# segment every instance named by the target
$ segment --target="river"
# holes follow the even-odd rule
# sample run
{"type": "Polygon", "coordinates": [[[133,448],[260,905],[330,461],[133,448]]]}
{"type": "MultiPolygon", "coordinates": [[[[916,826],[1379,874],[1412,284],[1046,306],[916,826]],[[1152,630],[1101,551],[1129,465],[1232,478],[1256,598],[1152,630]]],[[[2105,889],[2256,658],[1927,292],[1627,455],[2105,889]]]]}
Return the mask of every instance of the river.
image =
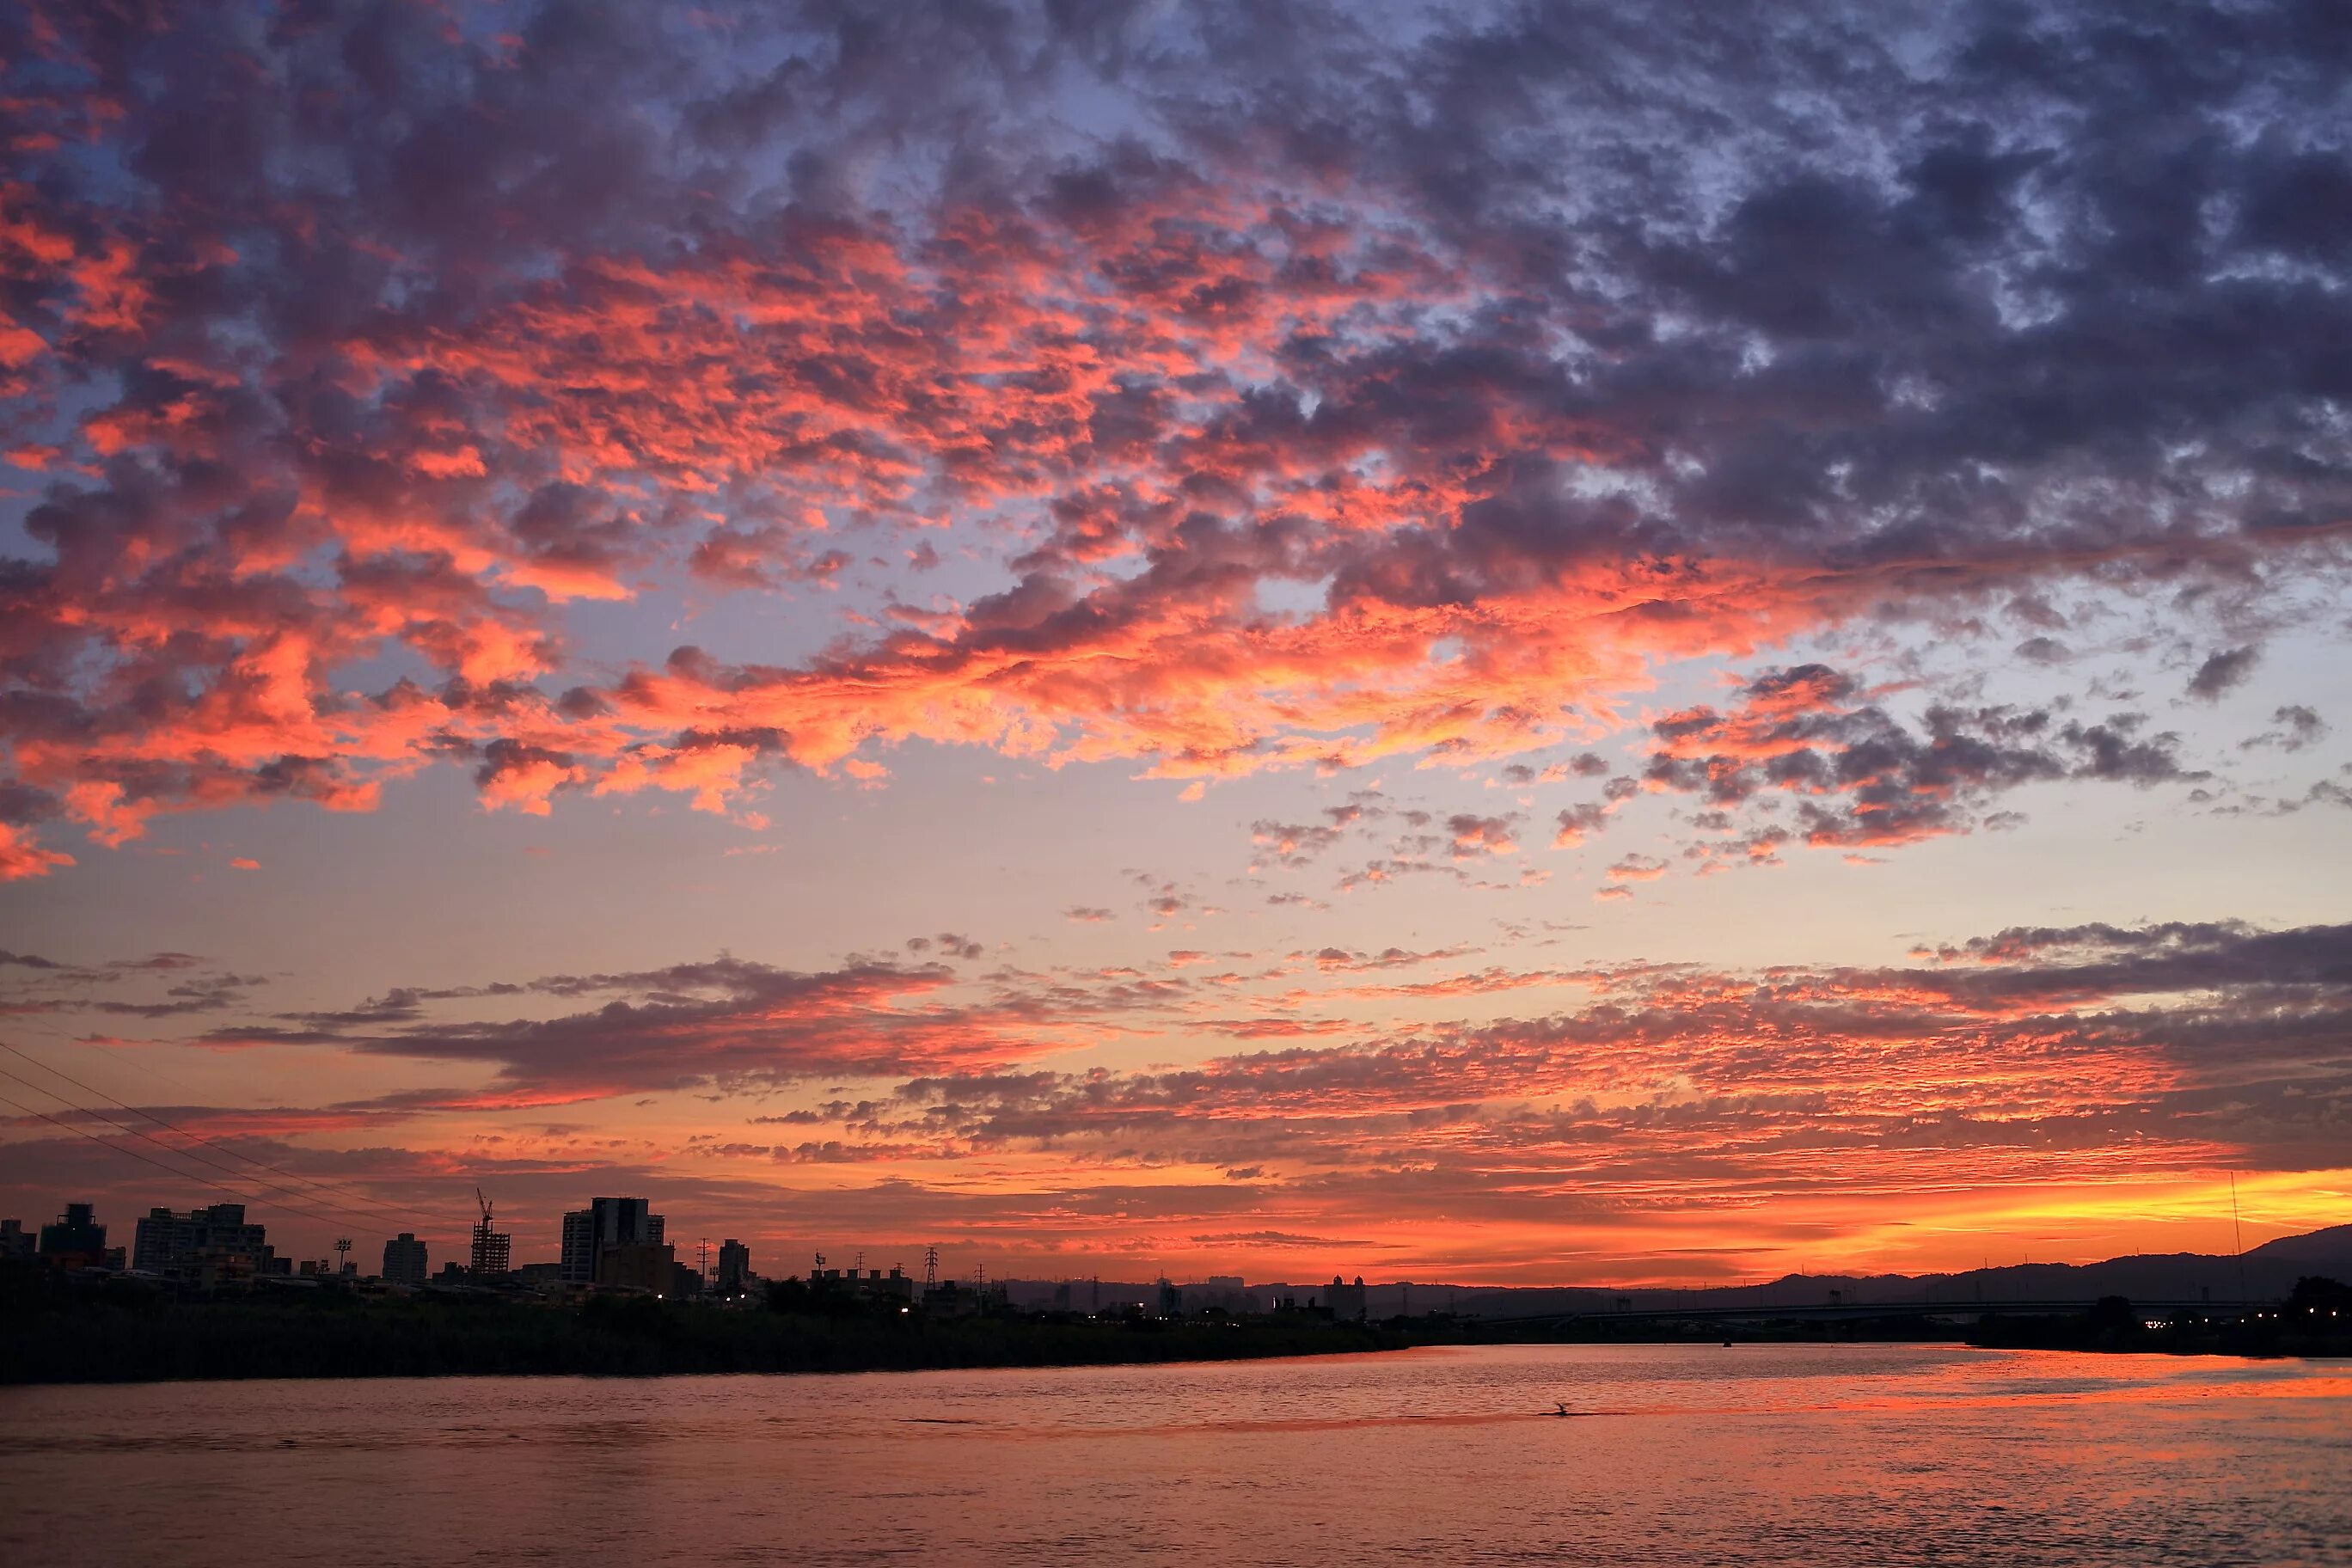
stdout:
{"type": "Polygon", "coordinates": [[[2352,1563],[2352,1365],[1860,1346],[1497,1347],[1236,1363],[762,1378],[395,1380],[38,1387],[0,1391],[0,1560],[11,1564],[738,1563],[1243,1564],[2129,1564],[2352,1563]]]}

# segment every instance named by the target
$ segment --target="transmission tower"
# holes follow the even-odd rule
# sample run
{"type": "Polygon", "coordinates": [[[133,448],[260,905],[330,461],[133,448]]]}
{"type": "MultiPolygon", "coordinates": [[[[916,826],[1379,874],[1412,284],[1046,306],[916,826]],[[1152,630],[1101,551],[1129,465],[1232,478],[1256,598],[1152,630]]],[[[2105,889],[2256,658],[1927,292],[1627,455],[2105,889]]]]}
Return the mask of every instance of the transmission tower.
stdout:
{"type": "Polygon", "coordinates": [[[707,1237],[699,1238],[698,1245],[698,1272],[707,1283],[710,1278],[709,1259],[709,1244],[707,1237]]]}
{"type": "Polygon", "coordinates": [[[936,1244],[926,1247],[924,1258],[924,1288],[927,1294],[937,1289],[938,1284],[939,1248],[936,1244]]]}

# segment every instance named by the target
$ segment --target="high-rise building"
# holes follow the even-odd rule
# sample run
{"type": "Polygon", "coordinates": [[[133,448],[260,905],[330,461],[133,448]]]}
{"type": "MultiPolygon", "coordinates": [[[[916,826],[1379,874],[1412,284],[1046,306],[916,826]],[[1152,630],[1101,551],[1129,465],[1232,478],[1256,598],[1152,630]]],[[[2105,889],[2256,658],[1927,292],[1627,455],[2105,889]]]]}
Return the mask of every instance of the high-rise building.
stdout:
{"type": "Polygon", "coordinates": [[[492,1231],[490,1219],[486,1215],[476,1223],[472,1229],[468,1265],[469,1271],[474,1279],[484,1280],[499,1278],[510,1272],[511,1233],[492,1231]]]}
{"type": "Polygon", "coordinates": [[[247,1277],[267,1272],[273,1252],[266,1241],[266,1226],[247,1221],[245,1205],[225,1203],[182,1212],[156,1206],[136,1223],[132,1263],[141,1271],[175,1277],[213,1276],[247,1277]]]}
{"type": "Polygon", "coordinates": [[[740,1295],[746,1289],[751,1275],[749,1247],[735,1238],[724,1238],[719,1247],[716,1284],[717,1292],[723,1295],[740,1295]]]}
{"type": "Polygon", "coordinates": [[[428,1278],[427,1245],[411,1233],[404,1232],[384,1243],[381,1278],[391,1283],[422,1286],[428,1278]]]}
{"type": "Polygon", "coordinates": [[[1326,1305],[1331,1311],[1335,1319],[1341,1321],[1360,1321],[1365,1318],[1367,1310],[1366,1286],[1361,1276],[1356,1277],[1351,1286],[1337,1276],[1327,1289],[1326,1305]]]}
{"type": "Polygon", "coordinates": [[[649,1212],[649,1199],[597,1197],[587,1209],[566,1213],[562,1227],[562,1278],[566,1284],[587,1285],[600,1282],[602,1257],[606,1249],[621,1247],[660,1246],[664,1241],[665,1217],[649,1212]]]}
{"type": "Polygon", "coordinates": [[[37,1234],[25,1230],[20,1220],[10,1218],[0,1221],[0,1258],[30,1258],[37,1252],[37,1234]]]}
{"type": "Polygon", "coordinates": [[[106,1244],[107,1226],[95,1221],[93,1205],[86,1203],[69,1204],[58,1221],[41,1227],[37,1253],[45,1260],[61,1268],[120,1268],[123,1267],[122,1248],[109,1248],[106,1244]]]}
{"type": "Polygon", "coordinates": [[[562,1220],[561,1256],[561,1279],[564,1284],[584,1286],[594,1282],[597,1247],[595,1216],[592,1210],[568,1211],[562,1220]]]}

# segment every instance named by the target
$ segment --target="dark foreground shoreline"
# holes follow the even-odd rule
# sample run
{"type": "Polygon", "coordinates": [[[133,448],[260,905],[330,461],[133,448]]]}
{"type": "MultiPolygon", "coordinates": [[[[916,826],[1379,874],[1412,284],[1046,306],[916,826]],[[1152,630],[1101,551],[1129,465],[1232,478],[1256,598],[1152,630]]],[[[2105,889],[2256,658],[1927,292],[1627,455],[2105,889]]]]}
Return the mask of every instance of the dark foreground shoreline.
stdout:
{"type": "Polygon", "coordinates": [[[1948,1343],[1983,1348],[2252,1357],[2352,1358],[2352,1316],[2332,1281],[2307,1281],[2328,1291],[2289,1310],[2147,1324],[2118,1297],[2081,1314],[1988,1319],[1965,1326],[1900,1312],[1844,1321],[1633,1321],[1591,1319],[1517,1323],[1432,1317],[1362,1325],[1303,1312],[1234,1319],[1099,1319],[1066,1314],[938,1317],[781,1289],[764,1305],[730,1306],[611,1296],[567,1305],[487,1293],[390,1296],[332,1289],[190,1300],[123,1283],[0,1297],[0,1384],[479,1375],[604,1375],[777,1374],[1203,1362],[1367,1352],[1420,1346],[1522,1343],[1948,1343]]]}
{"type": "Polygon", "coordinates": [[[0,1319],[0,1384],[261,1379],[530,1375],[633,1376],[1069,1366],[1269,1358],[1398,1349],[1406,1342],[1377,1329],[1325,1322],[1102,1321],[1088,1319],[814,1317],[626,1299],[571,1308],[467,1300],[236,1301],[179,1303],[145,1308],[91,1302],[70,1313],[11,1314],[0,1319]]]}

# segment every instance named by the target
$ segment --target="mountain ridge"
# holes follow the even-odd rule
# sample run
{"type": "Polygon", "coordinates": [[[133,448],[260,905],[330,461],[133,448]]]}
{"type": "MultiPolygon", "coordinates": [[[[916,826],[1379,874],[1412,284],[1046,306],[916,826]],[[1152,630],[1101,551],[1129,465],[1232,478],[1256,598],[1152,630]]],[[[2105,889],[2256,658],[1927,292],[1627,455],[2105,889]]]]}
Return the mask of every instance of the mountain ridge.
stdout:
{"type": "MultiPolygon", "coordinates": [[[[1832,1290],[1844,1304],[1900,1306],[1926,1301],[2086,1300],[2114,1294],[2144,1300],[2236,1302],[2282,1298],[2306,1274],[2352,1280],[2352,1223],[2273,1239],[2237,1255],[2186,1253],[2126,1255],[2088,1263],[2021,1263],[1953,1272],[1908,1274],[1795,1273],[1755,1284],[1689,1287],[1629,1285],[1496,1287],[1444,1282],[1369,1281],[1366,1285],[1366,1310],[1373,1319],[1440,1311],[1493,1319],[1571,1312],[1689,1309],[1824,1305],[1832,1290]]],[[[1279,1295],[1320,1301],[1328,1281],[1252,1283],[1247,1291],[1267,1301],[1279,1295]]],[[[1041,1306],[1055,1289],[1053,1282],[1013,1279],[1004,1281],[1014,1301],[1041,1306]]],[[[1098,1288],[1103,1300],[1148,1299],[1153,1285],[1103,1280],[1098,1288]]]]}

